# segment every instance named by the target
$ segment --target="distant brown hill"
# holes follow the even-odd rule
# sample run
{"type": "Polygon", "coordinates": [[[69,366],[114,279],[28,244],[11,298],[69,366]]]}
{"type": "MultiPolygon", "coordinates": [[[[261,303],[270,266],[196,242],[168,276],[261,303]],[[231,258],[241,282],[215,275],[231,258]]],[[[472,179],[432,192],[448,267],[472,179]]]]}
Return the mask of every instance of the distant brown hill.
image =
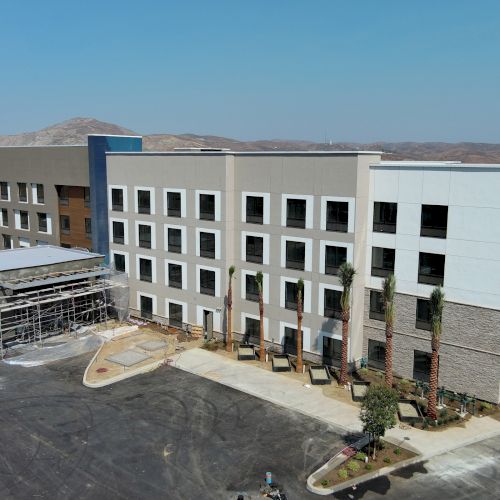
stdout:
{"type": "MultiPolygon", "coordinates": [[[[405,160],[455,160],[471,163],[500,163],[500,144],[463,142],[459,143],[429,142],[382,142],[365,144],[359,143],[338,143],[326,144],[308,141],[286,140],[273,140],[241,141],[234,139],[216,136],[188,134],[175,135],[171,134],[143,135],[143,145],[145,151],[169,151],[179,147],[207,147],[228,148],[234,151],[266,151],[281,150],[285,151],[310,150],[380,150],[385,152],[384,159],[405,160]]],[[[136,133],[118,125],[104,122],[91,118],[74,118],[38,131],[14,135],[0,136],[0,146],[56,145],[79,144],[86,144],[86,135],[91,134],[121,134],[130,135],[136,133]]]]}

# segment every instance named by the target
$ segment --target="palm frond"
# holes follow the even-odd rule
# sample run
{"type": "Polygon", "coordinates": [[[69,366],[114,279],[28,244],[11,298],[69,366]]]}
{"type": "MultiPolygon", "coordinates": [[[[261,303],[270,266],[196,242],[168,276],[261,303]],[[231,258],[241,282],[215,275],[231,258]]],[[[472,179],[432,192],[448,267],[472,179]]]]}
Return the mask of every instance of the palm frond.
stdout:
{"type": "Polygon", "coordinates": [[[352,265],[348,262],[344,262],[339,268],[338,275],[341,283],[344,288],[351,288],[354,278],[356,271],[352,265]]]}
{"type": "Polygon", "coordinates": [[[390,273],[385,279],[383,283],[383,297],[384,303],[385,319],[386,323],[392,324],[394,321],[394,315],[395,311],[394,302],[394,297],[396,286],[396,280],[394,274],[390,273]]]}
{"type": "Polygon", "coordinates": [[[236,269],[234,265],[231,265],[228,270],[230,280],[232,278],[234,274],[236,269]]]}
{"type": "Polygon", "coordinates": [[[260,293],[262,293],[263,287],[263,273],[260,271],[259,270],[256,274],[255,278],[259,292],[260,293]]]}
{"type": "Polygon", "coordinates": [[[444,302],[445,296],[440,285],[432,290],[430,297],[430,303],[431,325],[431,329],[433,336],[439,337],[441,335],[442,325],[442,314],[444,307],[444,302]]]}

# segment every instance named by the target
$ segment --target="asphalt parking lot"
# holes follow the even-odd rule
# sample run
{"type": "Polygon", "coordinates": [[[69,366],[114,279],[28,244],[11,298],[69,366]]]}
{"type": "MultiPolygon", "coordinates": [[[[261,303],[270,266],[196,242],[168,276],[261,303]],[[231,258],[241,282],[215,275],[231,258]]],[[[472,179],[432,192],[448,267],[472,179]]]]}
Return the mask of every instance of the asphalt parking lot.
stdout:
{"type": "Polygon", "coordinates": [[[83,499],[234,499],[237,493],[256,493],[267,471],[271,471],[275,479],[284,485],[289,499],[319,498],[306,492],[305,483],[307,475],[344,445],[344,439],[325,424],[213,382],[170,367],[163,367],[152,373],[135,377],[102,389],[88,389],[81,384],[82,375],[90,357],[86,355],[40,367],[26,368],[0,364],[0,498],[83,499]]]}

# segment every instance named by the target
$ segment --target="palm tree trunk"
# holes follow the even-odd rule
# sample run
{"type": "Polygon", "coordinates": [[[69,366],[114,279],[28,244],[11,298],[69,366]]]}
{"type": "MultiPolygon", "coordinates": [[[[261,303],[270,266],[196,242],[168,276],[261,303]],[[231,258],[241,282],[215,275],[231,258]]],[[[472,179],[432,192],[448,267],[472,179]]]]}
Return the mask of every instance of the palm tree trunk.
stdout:
{"type": "Polygon", "coordinates": [[[231,283],[228,290],[227,309],[227,326],[226,349],[227,352],[231,352],[232,348],[232,288],[231,283]]]}
{"type": "Polygon", "coordinates": [[[385,359],[385,382],[388,388],[392,388],[393,382],[393,373],[392,369],[393,361],[393,327],[391,323],[386,323],[386,336],[385,359]]]}
{"type": "Polygon", "coordinates": [[[303,316],[302,311],[302,305],[300,300],[297,305],[297,344],[296,348],[297,348],[296,373],[302,373],[303,369],[302,350],[302,320],[303,316]]]}
{"type": "Polygon", "coordinates": [[[437,420],[437,398],[438,376],[438,367],[439,351],[440,343],[439,338],[433,335],[432,342],[432,352],[430,374],[429,387],[428,406],[427,413],[429,417],[433,420],[437,420]]]}
{"type": "Polygon", "coordinates": [[[262,293],[259,293],[259,304],[260,326],[260,342],[259,357],[261,362],[265,362],[265,349],[264,326],[264,310],[263,297],[262,293]]]}
{"type": "Polygon", "coordinates": [[[342,337],[341,360],[340,382],[341,386],[347,384],[347,377],[348,355],[348,341],[349,323],[350,311],[346,310],[342,312],[342,337]]]}

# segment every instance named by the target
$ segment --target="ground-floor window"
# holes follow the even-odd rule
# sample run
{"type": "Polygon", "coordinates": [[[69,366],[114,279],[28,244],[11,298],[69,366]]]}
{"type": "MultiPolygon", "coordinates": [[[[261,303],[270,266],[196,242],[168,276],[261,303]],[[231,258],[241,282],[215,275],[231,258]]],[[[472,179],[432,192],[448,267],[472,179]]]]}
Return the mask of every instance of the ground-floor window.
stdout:
{"type": "Polygon", "coordinates": [[[342,342],[341,340],[327,337],[323,337],[323,363],[329,365],[333,365],[337,366],[341,363],[342,342]]]}
{"type": "Polygon", "coordinates": [[[385,369],[385,342],[368,339],[368,365],[373,368],[383,370],[385,369]]]}
{"type": "Polygon", "coordinates": [[[183,306],[169,301],[169,325],[180,328],[182,327],[183,319],[183,306]]]}
{"type": "Polygon", "coordinates": [[[252,318],[246,317],[245,320],[245,335],[244,337],[245,343],[253,343],[260,344],[260,320],[252,318]]]}
{"type": "Polygon", "coordinates": [[[125,255],[119,254],[114,254],[115,269],[120,272],[126,272],[126,270],[125,255]]]}
{"type": "Polygon", "coordinates": [[[140,295],[140,311],[141,317],[148,319],[152,319],[153,315],[153,299],[150,297],[140,295]]]}
{"type": "MultiPolygon", "coordinates": [[[[297,329],[292,328],[288,327],[284,327],[284,353],[292,355],[297,355],[297,329]]],[[[303,348],[303,334],[302,336],[302,350],[303,348]]]]}
{"type": "Polygon", "coordinates": [[[427,352],[416,350],[414,350],[414,356],[413,379],[425,382],[429,382],[430,375],[431,361],[432,354],[427,352]]]}

